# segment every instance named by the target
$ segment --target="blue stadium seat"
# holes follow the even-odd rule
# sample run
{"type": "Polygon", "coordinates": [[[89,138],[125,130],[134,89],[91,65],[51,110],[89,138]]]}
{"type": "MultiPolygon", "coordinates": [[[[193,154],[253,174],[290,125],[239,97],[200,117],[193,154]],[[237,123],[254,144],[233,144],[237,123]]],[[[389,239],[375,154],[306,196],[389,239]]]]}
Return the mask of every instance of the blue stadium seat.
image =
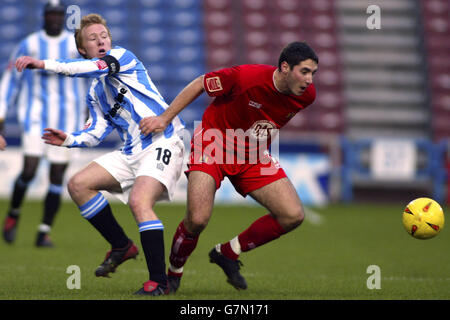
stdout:
{"type": "Polygon", "coordinates": [[[0,18],[1,24],[5,23],[13,22],[18,20],[22,18],[23,12],[21,6],[15,5],[4,5],[0,7],[0,18]]]}
{"type": "Polygon", "coordinates": [[[153,82],[158,83],[165,80],[167,77],[167,69],[161,64],[155,64],[157,63],[153,64],[146,65],[146,67],[148,71],[148,73],[153,82]]]}
{"type": "Polygon", "coordinates": [[[163,63],[167,61],[166,54],[167,50],[165,50],[162,46],[148,45],[150,46],[145,46],[141,47],[139,51],[140,53],[140,58],[144,64],[148,63],[149,64],[156,64],[163,63]]]}
{"type": "Polygon", "coordinates": [[[182,46],[191,45],[202,45],[204,41],[204,36],[203,31],[199,28],[171,28],[167,33],[167,38],[169,42],[173,45],[184,45],[182,46]]]}
{"type": "Polygon", "coordinates": [[[163,26],[166,22],[166,18],[161,10],[155,9],[151,9],[144,10],[139,12],[139,18],[141,23],[146,27],[148,26],[159,27],[163,26]]]}
{"type": "Polygon", "coordinates": [[[167,0],[139,0],[137,5],[146,8],[164,8],[167,4],[167,0]]]}
{"type": "Polygon", "coordinates": [[[11,24],[2,24],[0,30],[0,37],[3,41],[7,40],[19,42],[21,40],[26,36],[26,30],[22,27],[20,25],[13,23],[9,23],[11,24]]]}
{"type": "Polygon", "coordinates": [[[114,9],[109,9],[105,10],[102,12],[102,16],[107,20],[108,25],[116,24],[120,26],[121,27],[125,27],[128,25],[129,15],[127,11],[125,10],[121,10],[120,8],[116,8],[114,9]]]}
{"type": "Polygon", "coordinates": [[[195,10],[178,10],[176,11],[169,11],[168,14],[171,18],[170,22],[172,26],[185,28],[190,27],[198,26],[202,25],[202,21],[200,12],[195,10]]]}
{"type": "Polygon", "coordinates": [[[205,53],[202,47],[196,46],[184,46],[182,47],[177,47],[176,50],[171,50],[168,53],[169,60],[175,63],[196,63],[205,61],[205,53]]]}
{"type": "Polygon", "coordinates": [[[166,34],[166,30],[162,28],[158,27],[151,27],[147,28],[143,28],[140,30],[138,32],[140,40],[141,41],[143,46],[147,46],[160,45],[164,42],[168,43],[167,42],[165,38],[167,36],[166,34]]]}
{"type": "Polygon", "coordinates": [[[166,2],[171,9],[190,10],[197,10],[195,11],[201,10],[202,2],[203,1],[193,0],[166,0],[166,2]]]}

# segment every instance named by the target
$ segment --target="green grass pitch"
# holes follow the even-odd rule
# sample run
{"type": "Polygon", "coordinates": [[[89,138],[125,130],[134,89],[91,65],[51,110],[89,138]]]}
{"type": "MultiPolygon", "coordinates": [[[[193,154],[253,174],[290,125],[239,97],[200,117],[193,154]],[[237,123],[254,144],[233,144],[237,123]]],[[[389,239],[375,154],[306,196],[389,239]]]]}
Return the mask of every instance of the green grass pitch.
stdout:
{"type": "MultiPolygon", "coordinates": [[[[208,252],[217,243],[227,241],[239,233],[258,217],[266,213],[263,208],[255,206],[234,206],[216,205],[210,223],[201,236],[197,247],[185,267],[185,271],[179,290],[176,295],[153,298],[132,296],[149,277],[142,250],[137,259],[128,261],[118,268],[111,278],[96,278],[93,271],[101,263],[108,248],[107,244],[95,230],[80,215],[73,202],[64,202],[53,227],[52,236],[56,246],[52,249],[38,249],[33,245],[42,214],[42,202],[29,201],[24,204],[15,244],[9,245],[0,239],[0,300],[143,300],[147,299],[170,300],[392,300],[403,299],[450,300],[450,232],[447,225],[438,236],[429,240],[417,240],[407,234],[401,223],[401,215],[405,204],[364,204],[332,205],[322,208],[310,208],[305,221],[299,228],[266,245],[241,255],[244,266],[241,271],[248,283],[248,290],[237,291],[226,283],[225,276],[218,266],[209,263],[208,252]],[[67,281],[71,274],[66,271],[70,265],[80,266],[80,289],[68,289],[67,281]],[[373,274],[367,267],[377,265],[380,272],[380,289],[369,289],[367,284],[373,274]]],[[[173,234],[185,211],[185,205],[158,204],[156,210],[165,227],[166,262],[173,234]]],[[[138,228],[127,206],[117,203],[112,203],[113,211],[129,236],[140,246],[138,228]]],[[[7,200],[0,200],[0,217],[2,222],[8,206],[7,200]]],[[[448,216],[448,206],[444,211],[448,216]]]]}

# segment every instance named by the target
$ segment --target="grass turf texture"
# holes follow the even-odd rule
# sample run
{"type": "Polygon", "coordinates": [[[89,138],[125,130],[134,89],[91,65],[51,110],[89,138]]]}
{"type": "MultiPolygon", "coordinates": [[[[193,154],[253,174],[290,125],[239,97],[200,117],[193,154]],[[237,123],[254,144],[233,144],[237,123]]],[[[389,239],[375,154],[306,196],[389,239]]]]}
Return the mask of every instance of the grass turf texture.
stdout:
{"type": "MultiPolygon", "coordinates": [[[[66,300],[152,299],[165,300],[313,300],[330,299],[334,300],[435,299],[450,299],[450,232],[447,225],[436,238],[428,240],[417,240],[408,235],[402,225],[400,218],[405,205],[380,205],[364,204],[334,205],[324,208],[313,208],[321,217],[321,223],[313,223],[312,215],[307,215],[306,221],[297,229],[266,245],[241,255],[244,266],[240,271],[247,280],[249,288],[244,291],[237,291],[228,284],[222,270],[216,265],[209,263],[208,252],[217,243],[227,241],[243,230],[258,217],[266,213],[262,207],[228,206],[217,205],[208,226],[202,234],[197,247],[185,267],[185,271],[178,294],[154,298],[132,296],[149,277],[140,243],[138,229],[127,206],[116,203],[112,204],[113,211],[126,232],[141,249],[137,260],[130,260],[120,266],[110,279],[94,277],[94,270],[102,261],[108,249],[107,244],[88,222],[81,217],[73,202],[64,202],[53,227],[52,238],[56,246],[52,249],[36,248],[34,244],[37,228],[42,216],[42,203],[30,201],[23,206],[15,244],[9,245],[0,240],[0,299],[43,300],[51,299],[66,300]],[[68,289],[66,283],[71,274],[65,273],[69,265],[78,265],[81,270],[81,289],[68,289]],[[367,289],[367,281],[372,274],[366,272],[369,265],[378,265],[381,271],[381,289],[367,289]]],[[[185,205],[158,204],[156,210],[165,227],[166,261],[168,256],[173,234],[185,211],[185,205]]],[[[0,200],[1,221],[3,221],[8,205],[8,201],[0,200]]],[[[450,212],[448,206],[443,212],[450,212]]]]}

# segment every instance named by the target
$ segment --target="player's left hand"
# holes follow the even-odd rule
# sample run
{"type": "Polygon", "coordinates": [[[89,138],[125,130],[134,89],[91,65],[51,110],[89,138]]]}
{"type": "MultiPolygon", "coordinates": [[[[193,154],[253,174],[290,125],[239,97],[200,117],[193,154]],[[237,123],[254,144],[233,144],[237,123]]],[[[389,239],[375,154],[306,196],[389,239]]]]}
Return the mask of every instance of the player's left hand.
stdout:
{"type": "Polygon", "coordinates": [[[141,130],[141,134],[146,135],[147,135],[153,132],[157,133],[162,132],[167,128],[168,122],[161,116],[153,116],[151,117],[147,117],[142,119],[139,124],[139,129],[141,130]]]}
{"type": "Polygon", "coordinates": [[[45,128],[44,131],[42,138],[46,144],[56,145],[57,146],[61,146],[67,138],[67,134],[64,132],[60,130],[49,128],[45,128]]]}
{"type": "Polygon", "coordinates": [[[45,68],[45,64],[43,60],[38,60],[29,56],[22,56],[17,59],[15,63],[16,68],[18,72],[22,72],[25,68],[34,69],[34,68],[43,69],[45,68]]]}

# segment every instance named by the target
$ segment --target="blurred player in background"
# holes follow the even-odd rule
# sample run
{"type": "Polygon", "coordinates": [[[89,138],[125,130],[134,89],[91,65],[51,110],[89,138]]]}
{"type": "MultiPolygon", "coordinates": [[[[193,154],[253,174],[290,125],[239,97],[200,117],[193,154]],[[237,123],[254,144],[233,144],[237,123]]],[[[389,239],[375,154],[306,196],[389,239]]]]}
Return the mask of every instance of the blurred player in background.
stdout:
{"type": "Polygon", "coordinates": [[[184,145],[177,133],[185,127],[180,117],[174,117],[163,132],[143,136],[139,129],[139,123],[142,118],[161,114],[166,109],[167,105],[148,75],[145,68],[132,52],[117,46],[112,49],[111,36],[105,20],[100,15],[91,14],[82,18],[80,28],[76,33],[76,39],[78,50],[86,60],[37,60],[30,57],[21,57],[16,62],[16,67],[19,72],[25,67],[38,68],[77,77],[89,77],[94,78],[87,97],[90,116],[83,130],[69,134],[59,130],[47,128],[43,138],[48,144],[69,147],[91,147],[98,144],[115,128],[124,142],[122,149],[101,156],[71,178],[68,185],[70,195],[79,208],[83,217],[87,219],[112,246],[104,261],[95,272],[96,276],[106,277],[122,263],[138,254],[138,249],[125,233],[113,216],[110,205],[100,190],[105,190],[117,195],[124,203],[128,203],[137,223],[149,273],[149,279],[136,294],[157,296],[169,293],[165,264],[163,225],[153,210],[155,201],[172,198],[176,183],[180,176],[183,162],[184,145]]]}
{"type": "Polygon", "coordinates": [[[36,242],[37,247],[52,247],[53,243],[48,235],[57,213],[60,207],[64,176],[71,157],[70,151],[45,144],[41,139],[43,129],[50,126],[58,129],[72,131],[79,130],[86,112],[84,97],[86,90],[84,81],[80,79],[75,79],[44,71],[27,70],[20,74],[13,68],[14,62],[18,56],[27,55],[39,59],[74,59],[79,57],[73,35],[64,29],[65,11],[65,6],[57,1],[51,1],[46,4],[43,10],[44,23],[43,30],[31,34],[22,41],[13,52],[8,69],[4,72],[0,85],[0,129],[4,128],[3,123],[8,107],[17,107],[17,113],[22,129],[22,146],[24,157],[22,170],[15,182],[10,202],[10,207],[3,225],[3,238],[8,243],[12,243],[15,239],[21,208],[29,185],[35,176],[41,158],[45,157],[50,163],[49,178],[49,188],[44,201],[44,211],[42,221],[39,227],[36,242]]]}
{"type": "Polygon", "coordinates": [[[184,265],[196,246],[200,234],[207,224],[212,214],[215,194],[225,176],[243,197],[249,195],[268,210],[268,214],[258,219],[244,231],[230,241],[218,245],[209,252],[210,261],[221,267],[228,278],[228,282],[237,289],[247,289],[247,283],[240,273],[239,255],[271,241],[292,230],[301,224],[304,218],[304,211],[299,197],[294,187],[277,161],[272,158],[268,151],[268,143],[252,145],[243,137],[233,135],[229,137],[226,132],[231,129],[242,130],[257,138],[259,142],[270,138],[270,131],[280,129],[299,111],[305,108],[313,102],[316,94],[312,79],[318,67],[318,57],[306,43],[296,42],[288,45],[280,54],[278,67],[263,65],[244,65],[208,73],[197,78],[185,87],[161,116],[143,119],[140,126],[143,134],[163,131],[171,119],[204,92],[215,98],[203,115],[201,126],[197,127],[191,142],[191,154],[188,173],[187,213],[184,219],[179,225],[173,238],[168,275],[171,291],[175,291],[179,287],[184,265]],[[222,160],[225,154],[232,154],[231,162],[222,160]],[[256,151],[259,156],[255,162],[249,161],[256,151]],[[243,149],[245,155],[241,158],[237,156],[243,149]]]}

